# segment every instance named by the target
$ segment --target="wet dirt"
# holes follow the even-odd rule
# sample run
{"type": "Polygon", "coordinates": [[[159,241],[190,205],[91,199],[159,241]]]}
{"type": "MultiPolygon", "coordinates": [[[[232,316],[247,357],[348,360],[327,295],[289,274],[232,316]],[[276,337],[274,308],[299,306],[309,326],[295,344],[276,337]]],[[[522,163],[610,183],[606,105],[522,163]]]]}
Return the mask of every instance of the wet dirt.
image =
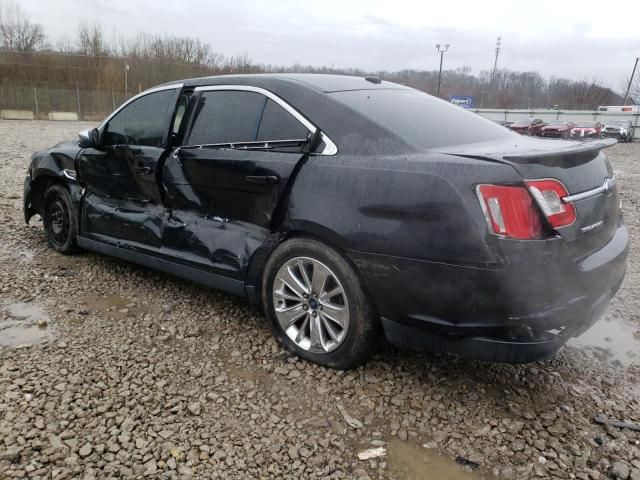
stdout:
{"type": "Polygon", "coordinates": [[[590,353],[593,357],[602,362],[617,364],[624,366],[633,365],[640,365],[640,326],[622,318],[605,316],[597,322],[588,330],[578,337],[570,340],[568,345],[590,353]]]}
{"type": "Polygon", "coordinates": [[[50,325],[50,319],[42,307],[33,303],[17,302],[3,305],[3,309],[7,314],[0,322],[0,346],[19,347],[41,343],[49,340],[54,337],[50,325]]]}
{"type": "Polygon", "coordinates": [[[477,480],[495,478],[479,470],[473,471],[468,467],[464,467],[456,463],[454,459],[439,454],[435,450],[423,447],[408,441],[402,441],[394,437],[387,444],[387,458],[390,473],[404,480],[422,480],[427,479],[450,480],[477,480]]]}

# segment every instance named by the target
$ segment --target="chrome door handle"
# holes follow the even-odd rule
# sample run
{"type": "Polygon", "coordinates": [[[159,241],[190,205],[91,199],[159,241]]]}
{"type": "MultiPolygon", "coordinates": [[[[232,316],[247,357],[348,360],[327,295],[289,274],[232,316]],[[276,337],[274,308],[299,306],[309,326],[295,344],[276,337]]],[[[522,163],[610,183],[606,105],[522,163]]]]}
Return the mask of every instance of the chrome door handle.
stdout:
{"type": "Polygon", "coordinates": [[[147,175],[152,173],[153,171],[154,170],[150,167],[146,166],[141,166],[143,167],[134,167],[133,170],[138,173],[142,175],[147,175]]]}
{"type": "Polygon", "coordinates": [[[274,176],[245,176],[245,180],[250,183],[264,185],[274,184],[278,183],[278,177],[274,176]]]}

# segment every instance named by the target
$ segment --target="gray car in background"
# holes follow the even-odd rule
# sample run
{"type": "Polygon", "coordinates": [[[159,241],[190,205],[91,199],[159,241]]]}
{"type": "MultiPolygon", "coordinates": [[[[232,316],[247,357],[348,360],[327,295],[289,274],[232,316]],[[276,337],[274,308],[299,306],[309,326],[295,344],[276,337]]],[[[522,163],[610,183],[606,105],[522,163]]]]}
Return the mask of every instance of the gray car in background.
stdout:
{"type": "Polygon", "coordinates": [[[615,138],[622,142],[632,142],[635,134],[635,127],[630,120],[619,120],[617,121],[610,121],[604,125],[601,134],[602,138],[607,137],[615,138]]]}

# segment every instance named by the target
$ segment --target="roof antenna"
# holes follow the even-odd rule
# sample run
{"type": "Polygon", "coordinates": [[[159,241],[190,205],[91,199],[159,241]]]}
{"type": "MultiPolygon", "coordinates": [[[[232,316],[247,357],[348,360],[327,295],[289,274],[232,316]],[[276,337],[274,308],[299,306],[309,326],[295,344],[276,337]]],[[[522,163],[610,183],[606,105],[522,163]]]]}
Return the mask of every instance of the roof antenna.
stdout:
{"type": "Polygon", "coordinates": [[[365,80],[371,83],[376,84],[381,84],[382,80],[381,79],[377,77],[369,76],[370,77],[365,77],[365,80]]]}

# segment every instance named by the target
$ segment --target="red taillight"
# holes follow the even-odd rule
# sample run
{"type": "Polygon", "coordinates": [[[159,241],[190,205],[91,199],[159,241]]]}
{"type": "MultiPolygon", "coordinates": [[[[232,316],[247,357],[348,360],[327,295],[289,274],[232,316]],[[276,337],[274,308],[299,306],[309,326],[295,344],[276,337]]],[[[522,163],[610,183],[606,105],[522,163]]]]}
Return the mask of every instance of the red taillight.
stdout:
{"type": "Polygon", "coordinates": [[[562,200],[570,194],[560,181],[551,179],[525,181],[526,187],[487,184],[478,186],[477,191],[485,216],[492,232],[498,235],[518,239],[541,239],[544,235],[544,228],[541,221],[540,210],[552,228],[559,228],[568,226],[574,223],[576,219],[576,211],[573,204],[562,200]]]}
{"type": "Polygon", "coordinates": [[[564,203],[563,198],[570,195],[566,188],[560,181],[552,179],[546,179],[544,180],[531,180],[525,182],[529,189],[533,197],[552,227],[557,228],[568,226],[574,223],[576,219],[576,211],[573,203],[564,203]]]}
{"type": "Polygon", "coordinates": [[[543,228],[539,213],[536,209],[529,191],[525,187],[494,185],[478,185],[477,192],[484,212],[490,227],[495,234],[516,239],[538,239],[543,237],[543,228]]]}

